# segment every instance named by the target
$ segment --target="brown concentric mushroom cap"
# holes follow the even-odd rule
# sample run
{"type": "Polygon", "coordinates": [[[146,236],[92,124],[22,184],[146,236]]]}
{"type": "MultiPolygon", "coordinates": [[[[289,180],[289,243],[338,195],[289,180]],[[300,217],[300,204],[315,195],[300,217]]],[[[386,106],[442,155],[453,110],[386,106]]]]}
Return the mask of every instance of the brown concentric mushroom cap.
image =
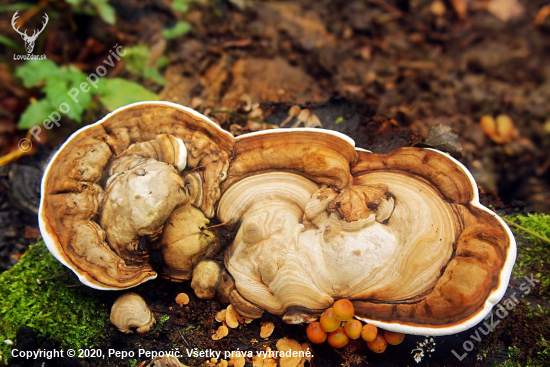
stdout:
{"type": "MultiPolygon", "coordinates": [[[[508,227],[493,213],[479,204],[477,189],[471,175],[460,163],[444,154],[432,150],[404,148],[383,156],[359,150],[357,162],[353,155],[339,155],[344,149],[336,144],[329,144],[315,154],[324,154],[332,159],[316,159],[320,162],[337,161],[339,176],[320,169],[313,175],[311,167],[300,165],[304,150],[290,148],[271,167],[262,156],[262,150],[272,148],[275,134],[254,135],[254,146],[244,146],[247,137],[243,137],[241,151],[248,158],[238,167],[232,166],[217,210],[220,221],[240,224],[235,239],[226,254],[226,267],[234,279],[238,295],[232,294],[232,302],[242,314],[252,314],[255,308],[280,315],[289,323],[309,322],[340,297],[354,301],[357,316],[389,330],[422,335],[445,335],[465,330],[480,321],[501,298],[505,291],[516,254],[515,241],[508,227]],[[354,179],[345,182],[347,168],[354,179]]],[[[317,147],[327,134],[314,134],[317,147]]]]}
{"type": "Polygon", "coordinates": [[[281,315],[286,322],[297,323],[314,320],[337,299],[348,298],[354,303],[357,316],[384,329],[411,334],[440,335],[457,333],[478,324],[502,297],[506,289],[516,255],[516,244],[511,232],[501,219],[480,204],[476,184],[465,167],[447,155],[430,149],[403,148],[382,156],[355,149],[353,140],[337,132],[318,129],[286,129],[263,131],[235,138],[195,111],[167,102],[145,102],[124,107],[74,134],[53,157],[44,174],[39,220],[41,232],[50,251],[77,274],[83,283],[98,289],[125,289],[157,276],[148,261],[148,250],[152,243],[164,255],[167,276],[183,281],[192,275],[197,292],[208,298],[216,292],[231,303],[241,315],[258,319],[264,310],[281,315]],[[205,255],[217,252],[221,245],[206,227],[211,219],[230,224],[236,232],[231,245],[225,250],[225,270],[205,255]]]}
{"type": "Polygon", "coordinates": [[[99,289],[122,289],[131,287],[157,276],[143,254],[143,238],[159,236],[164,221],[174,208],[186,203],[188,195],[196,200],[197,195],[185,190],[185,181],[176,174],[185,167],[190,170],[200,166],[201,201],[194,204],[208,217],[213,217],[215,205],[220,196],[219,184],[226,178],[230,155],[233,149],[233,138],[209,119],[190,109],[168,102],[141,102],[118,109],[96,123],[78,131],[70,137],[51,160],[44,174],[39,216],[40,229],[49,250],[64,264],[73,270],[84,284],[99,289]],[[107,235],[123,243],[110,244],[106,241],[106,229],[100,226],[101,214],[107,213],[103,223],[113,228],[107,235]],[[102,207],[108,202],[130,212],[133,217],[125,218],[116,215],[120,210],[102,207]],[[140,215],[138,208],[128,210],[130,205],[137,205],[141,200],[144,209],[140,215]],[[132,194],[133,198],[123,197],[125,193],[132,194]],[[167,202],[167,194],[173,201],[167,202]],[[131,220],[131,225],[123,222],[131,220]]]}
{"type": "MultiPolygon", "coordinates": [[[[410,334],[429,335],[444,335],[453,334],[471,328],[483,320],[490,311],[501,299],[506,291],[516,256],[516,244],[512,232],[499,216],[480,204],[478,190],[473,176],[461,163],[446,154],[429,149],[404,148],[385,155],[373,154],[369,152],[359,152],[359,161],[352,169],[355,184],[366,184],[383,181],[388,185],[389,190],[396,194],[396,202],[408,200],[412,197],[399,189],[403,182],[408,182],[412,179],[423,179],[447,205],[459,221],[459,232],[451,245],[454,254],[446,263],[430,290],[413,300],[403,300],[399,302],[382,302],[374,297],[367,297],[354,301],[357,313],[363,316],[363,320],[389,330],[410,334]]],[[[408,219],[400,222],[409,229],[417,227],[417,221],[408,219]]],[[[424,205],[410,212],[416,214],[432,207],[424,205]]],[[[392,216],[387,225],[399,218],[392,216]]]]}

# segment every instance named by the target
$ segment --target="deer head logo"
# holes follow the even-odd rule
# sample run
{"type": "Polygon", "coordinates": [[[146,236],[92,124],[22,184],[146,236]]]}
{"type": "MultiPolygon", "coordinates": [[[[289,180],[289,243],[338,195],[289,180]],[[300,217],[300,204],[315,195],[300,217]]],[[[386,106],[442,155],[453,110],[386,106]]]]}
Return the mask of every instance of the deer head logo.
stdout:
{"type": "Polygon", "coordinates": [[[45,22],[43,22],[43,27],[39,31],[35,30],[31,36],[27,35],[27,29],[24,33],[20,31],[18,26],[16,29],[16,21],[18,17],[18,11],[12,16],[12,21],[11,23],[14,30],[21,35],[25,43],[26,52],[30,54],[34,50],[35,42],[39,34],[43,31],[47,24],[49,19],[46,13],[44,15],[45,22]]]}

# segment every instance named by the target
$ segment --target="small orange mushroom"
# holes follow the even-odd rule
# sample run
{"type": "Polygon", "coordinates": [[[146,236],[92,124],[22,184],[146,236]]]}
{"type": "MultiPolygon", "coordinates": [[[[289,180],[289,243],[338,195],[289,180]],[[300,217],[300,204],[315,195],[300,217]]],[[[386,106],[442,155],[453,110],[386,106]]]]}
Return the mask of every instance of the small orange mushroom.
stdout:
{"type": "Polygon", "coordinates": [[[376,336],[374,340],[370,342],[366,342],[369,349],[376,353],[382,353],[386,350],[387,346],[387,343],[383,335],[379,332],[376,336]]]}
{"type": "Polygon", "coordinates": [[[340,348],[344,346],[348,343],[349,339],[344,330],[341,326],[334,331],[328,334],[327,340],[329,344],[330,345],[335,348],[340,348]]]}
{"type": "Polygon", "coordinates": [[[323,343],[327,338],[327,334],[323,329],[320,322],[316,321],[309,324],[306,329],[306,333],[309,340],[314,343],[317,344],[323,343]]]}
{"type": "Polygon", "coordinates": [[[349,320],[353,317],[354,313],[354,307],[350,300],[345,299],[341,299],[339,300],[338,300],[334,303],[333,308],[334,315],[337,319],[341,321],[345,321],[349,320]]]}
{"type": "Polygon", "coordinates": [[[374,341],[378,332],[378,328],[374,325],[370,324],[365,324],[362,328],[361,335],[363,340],[367,341],[365,342],[370,342],[374,341]]]}
{"type": "Polygon", "coordinates": [[[320,324],[324,331],[329,332],[335,331],[340,325],[340,320],[339,320],[335,317],[333,312],[333,308],[329,308],[321,315],[320,320],[320,324]]]}
{"type": "Polygon", "coordinates": [[[359,320],[353,319],[348,321],[347,321],[344,326],[344,330],[350,339],[357,339],[361,336],[362,330],[362,324],[359,320]]]}
{"type": "Polygon", "coordinates": [[[406,334],[385,330],[384,331],[384,337],[388,344],[394,345],[398,345],[399,344],[404,340],[406,334]]]}

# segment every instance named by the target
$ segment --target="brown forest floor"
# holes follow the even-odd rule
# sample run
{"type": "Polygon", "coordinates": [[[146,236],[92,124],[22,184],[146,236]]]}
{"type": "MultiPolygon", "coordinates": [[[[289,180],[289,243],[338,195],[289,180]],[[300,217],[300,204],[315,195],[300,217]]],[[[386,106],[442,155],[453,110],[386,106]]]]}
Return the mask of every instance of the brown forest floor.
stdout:
{"type": "MultiPolygon", "coordinates": [[[[235,115],[211,111],[231,111],[279,126],[292,105],[311,108],[324,126],[351,135],[359,146],[381,154],[398,147],[424,143],[430,128],[442,123],[458,133],[462,151],[458,154],[456,145],[449,147],[472,172],[482,192],[482,203],[502,212],[550,212],[550,16],[541,18],[541,11],[548,1],[536,0],[518,4],[512,0],[470,1],[395,0],[341,1],[220,1],[193,4],[187,13],[174,12],[166,0],[112,0],[118,23],[109,27],[99,17],[75,14],[67,4],[40,2],[46,11],[55,9],[61,16],[50,21],[45,39],[38,47],[58,64],[74,63],[87,74],[95,69],[116,42],[126,47],[145,43],[151,52],[151,66],[164,55],[170,62],[161,70],[167,81],[165,86],[131,75],[120,61],[108,74],[135,80],[159,95],[160,99],[179,103],[209,114],[236,135],[266,127],[235,115]],[[507,115],[513,124],[491,135],[479,123],[483,115],[498,116],[507,115]],[[162,38],[162,30],[179,19],[191,22],[191,33],[172,40],[162,38]]],[[[260,340],[258,321],[235,331],[221,343],[210,340],[210,331],[218,327],[213,318],[220,305],[193,299],[188,307],[175,306],[173,299],[183,286],[160,281],[139,287],[158,315],[171,314],[171,320],[146,337],[126,337],[111,329],[105,346],[131,350],[139,347],[170,350],[175,342],[184,347],[188,341],[179,337],[182,326],[196,347],[213,350],[259,348],[286,335],[305,342],[304,328],[284,324],[269,315],[263,317],[276,323],[275,333],[266,341],[260,340]]],[[[54,129],[38,152],[0,169],[0,270],[8,269],[38,234],[32,207],[36,205],[41,167],[51,150],[81,125],[64,120],[60,128],[54,129]]],[[[30,98],[39,96],[39,90],[25,90],[13,76],[14,62],[8,49],[1,46],[6,57],[0,65],[0,151],[4,154],[13,149],[24,134],[15,127],[30,98]]],[[[469,333],[437,339],[436,351],[419,365],[483,365],[502,362],[522,321],[509,324],[460,363],[449,351],[462,351],[462,342],[469,337],[469,333]]],[[[385,355],[373,355],[362,343],[353,343],[339,351],[316,348],[313,366],[355,365],[360,364],[392,366],[416,365],[409,352],[424,338],[412,337],[385,355]]],[[[0,14],[1,33],[13,37],[10,22],[12,12],[0,14]]],[[[92,123],[107,112],[100,108],[85,113],[84,123],[92,123]]],[[[80,361],[81,366],[100,362],[80,361]]]]}

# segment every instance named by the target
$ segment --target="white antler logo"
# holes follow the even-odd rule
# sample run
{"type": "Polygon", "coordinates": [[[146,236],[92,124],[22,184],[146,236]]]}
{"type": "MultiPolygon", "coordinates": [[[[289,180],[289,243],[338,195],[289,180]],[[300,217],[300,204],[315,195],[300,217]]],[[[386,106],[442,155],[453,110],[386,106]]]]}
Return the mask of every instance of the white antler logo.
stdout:
{"type": "Polygon", "coordinates": [[[31,37],[27,35],[27,29],[24,33],[19,31],[19,27],[16,28],[16,21],[18,17],[18,11],[12,16],[12,21],[11,23],[14,30],[21,35],[25,43],[26,52],[30,54],[34,50],[35,42],[39,34],[43,31],[47,24],[49,19],[46,13],[44,15],[45,22],[43,22],[42,28],[38,32],[35,30],[31,37]]]}

